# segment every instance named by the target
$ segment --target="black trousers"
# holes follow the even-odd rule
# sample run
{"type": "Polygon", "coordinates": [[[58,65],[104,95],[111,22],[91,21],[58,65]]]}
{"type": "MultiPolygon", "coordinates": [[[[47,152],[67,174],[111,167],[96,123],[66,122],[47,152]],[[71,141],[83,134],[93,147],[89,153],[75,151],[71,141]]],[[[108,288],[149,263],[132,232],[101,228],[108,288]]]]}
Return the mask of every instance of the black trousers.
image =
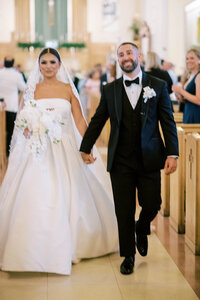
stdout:
{"type": "Polygon", "coordinates": [[[160,208],[161,202],[161,182],[160,171],[149,173],[142,171],[137,171],[129,167],[115,164],[110,173],[115,205],[115,211],[117,216],[119,236],[120,252],[120,256],[132,256],[135,252],[135,232],[142,234],[149,235],[150,233],[150,224],[157,214],[160,208]],[[136,196],[136,188],[138,193],[138,199],[141,210],[137,224],[135,224],[136,196]]]}
{"type": "Polygon", "coordinates": [[[14,112],[6,111],[6,134],[7,132],[6,139],[6,148],[7,156],[9,156],[9,149],[12,136],[14,127],[14,123],[16,118],[16,113],[14,112]]]}

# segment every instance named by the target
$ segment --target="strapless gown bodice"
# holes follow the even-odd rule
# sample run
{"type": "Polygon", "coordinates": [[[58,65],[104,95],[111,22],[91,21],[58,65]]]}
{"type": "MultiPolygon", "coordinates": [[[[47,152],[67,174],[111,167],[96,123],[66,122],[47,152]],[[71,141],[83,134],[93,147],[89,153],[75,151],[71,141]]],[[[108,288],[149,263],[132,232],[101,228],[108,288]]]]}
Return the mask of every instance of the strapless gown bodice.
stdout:
{"type": "Polygon", "coordinates": [[[53,111],[61,115],[63,124],[61,141],[56,144],[48,142],[46,151],[39,161],[35,160],[31,152],[26,150],[27,139],[23,135],[19,135],[10,155],[8,167],[3,183],[0,189],[0,269],[10,271],[30,271],[49,272],[63,274],[70,274],[72,262],[77,262],[82,258],[87,258],[101,256],[118,250],[118,241],[117,226],[111,189],[110,180],[98,153],[94,153],[98,158],[92,167],[83,163],[79,150],[78,144],[80,140],[80,136],[77,132],[71,112],[71,105],[68,100],[59,99],[40,99],[36,101],[38,106],[49,111],[53,111]]]}
{"type": "Polygon", "coordinates": [[[71,109],[71,103],[67,99],[57,98],[45,98],[41,99],[37,99],[36,102],[37,106],[47,110],[48,111],[56,112],[62,116],[62,120],[64,124],[63,127],[63,134],[67,133],[72,133],[72,126],[73,128],[71,109]]]}

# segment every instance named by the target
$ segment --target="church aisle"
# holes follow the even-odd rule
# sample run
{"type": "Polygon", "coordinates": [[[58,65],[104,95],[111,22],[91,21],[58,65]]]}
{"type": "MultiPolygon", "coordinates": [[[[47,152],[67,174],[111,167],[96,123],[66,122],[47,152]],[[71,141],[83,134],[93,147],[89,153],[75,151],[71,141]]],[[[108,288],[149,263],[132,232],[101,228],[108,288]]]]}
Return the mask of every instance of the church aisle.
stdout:
{"type": "Polygon", "coordinates": [[[82,300],[130,300],[138,300],[142,299],[155,300],[176,300],[180,298],[182,300],[198,300],[198,298],[173,261],[155,234],[153,232],[149,239],[149,253],[147,257],[142,257],[137,253],[134,273],[128,276],[121,275],[119,271],[119,267],[122,260],[117,253],[100,258],[85,260],[73,266],[71,276],[65,276],[53,274],[31,273],[16,273],[0,272],[0,300],[14,300],[18,299],[23,300],[82,300]]]}

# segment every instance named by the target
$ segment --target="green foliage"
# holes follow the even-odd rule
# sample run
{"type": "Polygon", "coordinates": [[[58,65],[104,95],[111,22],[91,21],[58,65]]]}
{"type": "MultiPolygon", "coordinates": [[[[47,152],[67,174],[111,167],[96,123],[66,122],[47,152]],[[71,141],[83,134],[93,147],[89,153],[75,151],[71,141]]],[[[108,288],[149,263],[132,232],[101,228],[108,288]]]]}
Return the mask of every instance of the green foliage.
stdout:
{"type": "Polygon", "coordinates": [[[34,43],[26,42],[18,42],[17,45],[19,48],[23,48],[23,49],[27,48],[29,49],[31,47],[38,48],[42,48],[44,47],[44,43],[38,42],[32,42],[34,43]]]}
{"type": "Polygon", "coordinates": [[[129,29],[132,30],[135,35],[138,35],[140,31],[141,25],[141,21],[138,19],[134,19],[131,26],[130,25],[129,29]]]}
{"type": "Polygon", "coordinates": [[[72,48],[70,47],[79,48],[85,48],[86,46],[86,44],[84,43],[63,43],[59,45],[59,48],[72,48]]]}
{"type": "MultiPolygon", "coordinates": [[[[40,42],[35,42],[31,43],[27,42],[18,42],[17,45],[19,48],[27,49],[25,48],[29,49],[31,46],[35,48],[35,49],[38,48],[43,48],[45,47],[44,43],[40,42]]],[[[86,44],[84,43],[61,43],[59,46],[59,48],[85,48],[86,46],[86,44]]]]}

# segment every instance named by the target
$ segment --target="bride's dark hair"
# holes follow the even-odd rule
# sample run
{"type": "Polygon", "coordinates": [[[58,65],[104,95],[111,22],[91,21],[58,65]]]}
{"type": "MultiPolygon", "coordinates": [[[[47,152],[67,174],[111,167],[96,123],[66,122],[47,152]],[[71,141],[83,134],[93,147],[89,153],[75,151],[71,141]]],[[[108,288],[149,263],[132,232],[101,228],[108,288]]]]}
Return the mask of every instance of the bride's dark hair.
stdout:
{"type": "Polygon", "coordinates": [[[57,49],[51,48],[46,48],[42,50],[39,56],[39,60],[40,62],[40,58],[44,55],[48,53],[50,53],[57,57],[60,63],[61,59],[59,53],[55,50],[57,49]]]}

